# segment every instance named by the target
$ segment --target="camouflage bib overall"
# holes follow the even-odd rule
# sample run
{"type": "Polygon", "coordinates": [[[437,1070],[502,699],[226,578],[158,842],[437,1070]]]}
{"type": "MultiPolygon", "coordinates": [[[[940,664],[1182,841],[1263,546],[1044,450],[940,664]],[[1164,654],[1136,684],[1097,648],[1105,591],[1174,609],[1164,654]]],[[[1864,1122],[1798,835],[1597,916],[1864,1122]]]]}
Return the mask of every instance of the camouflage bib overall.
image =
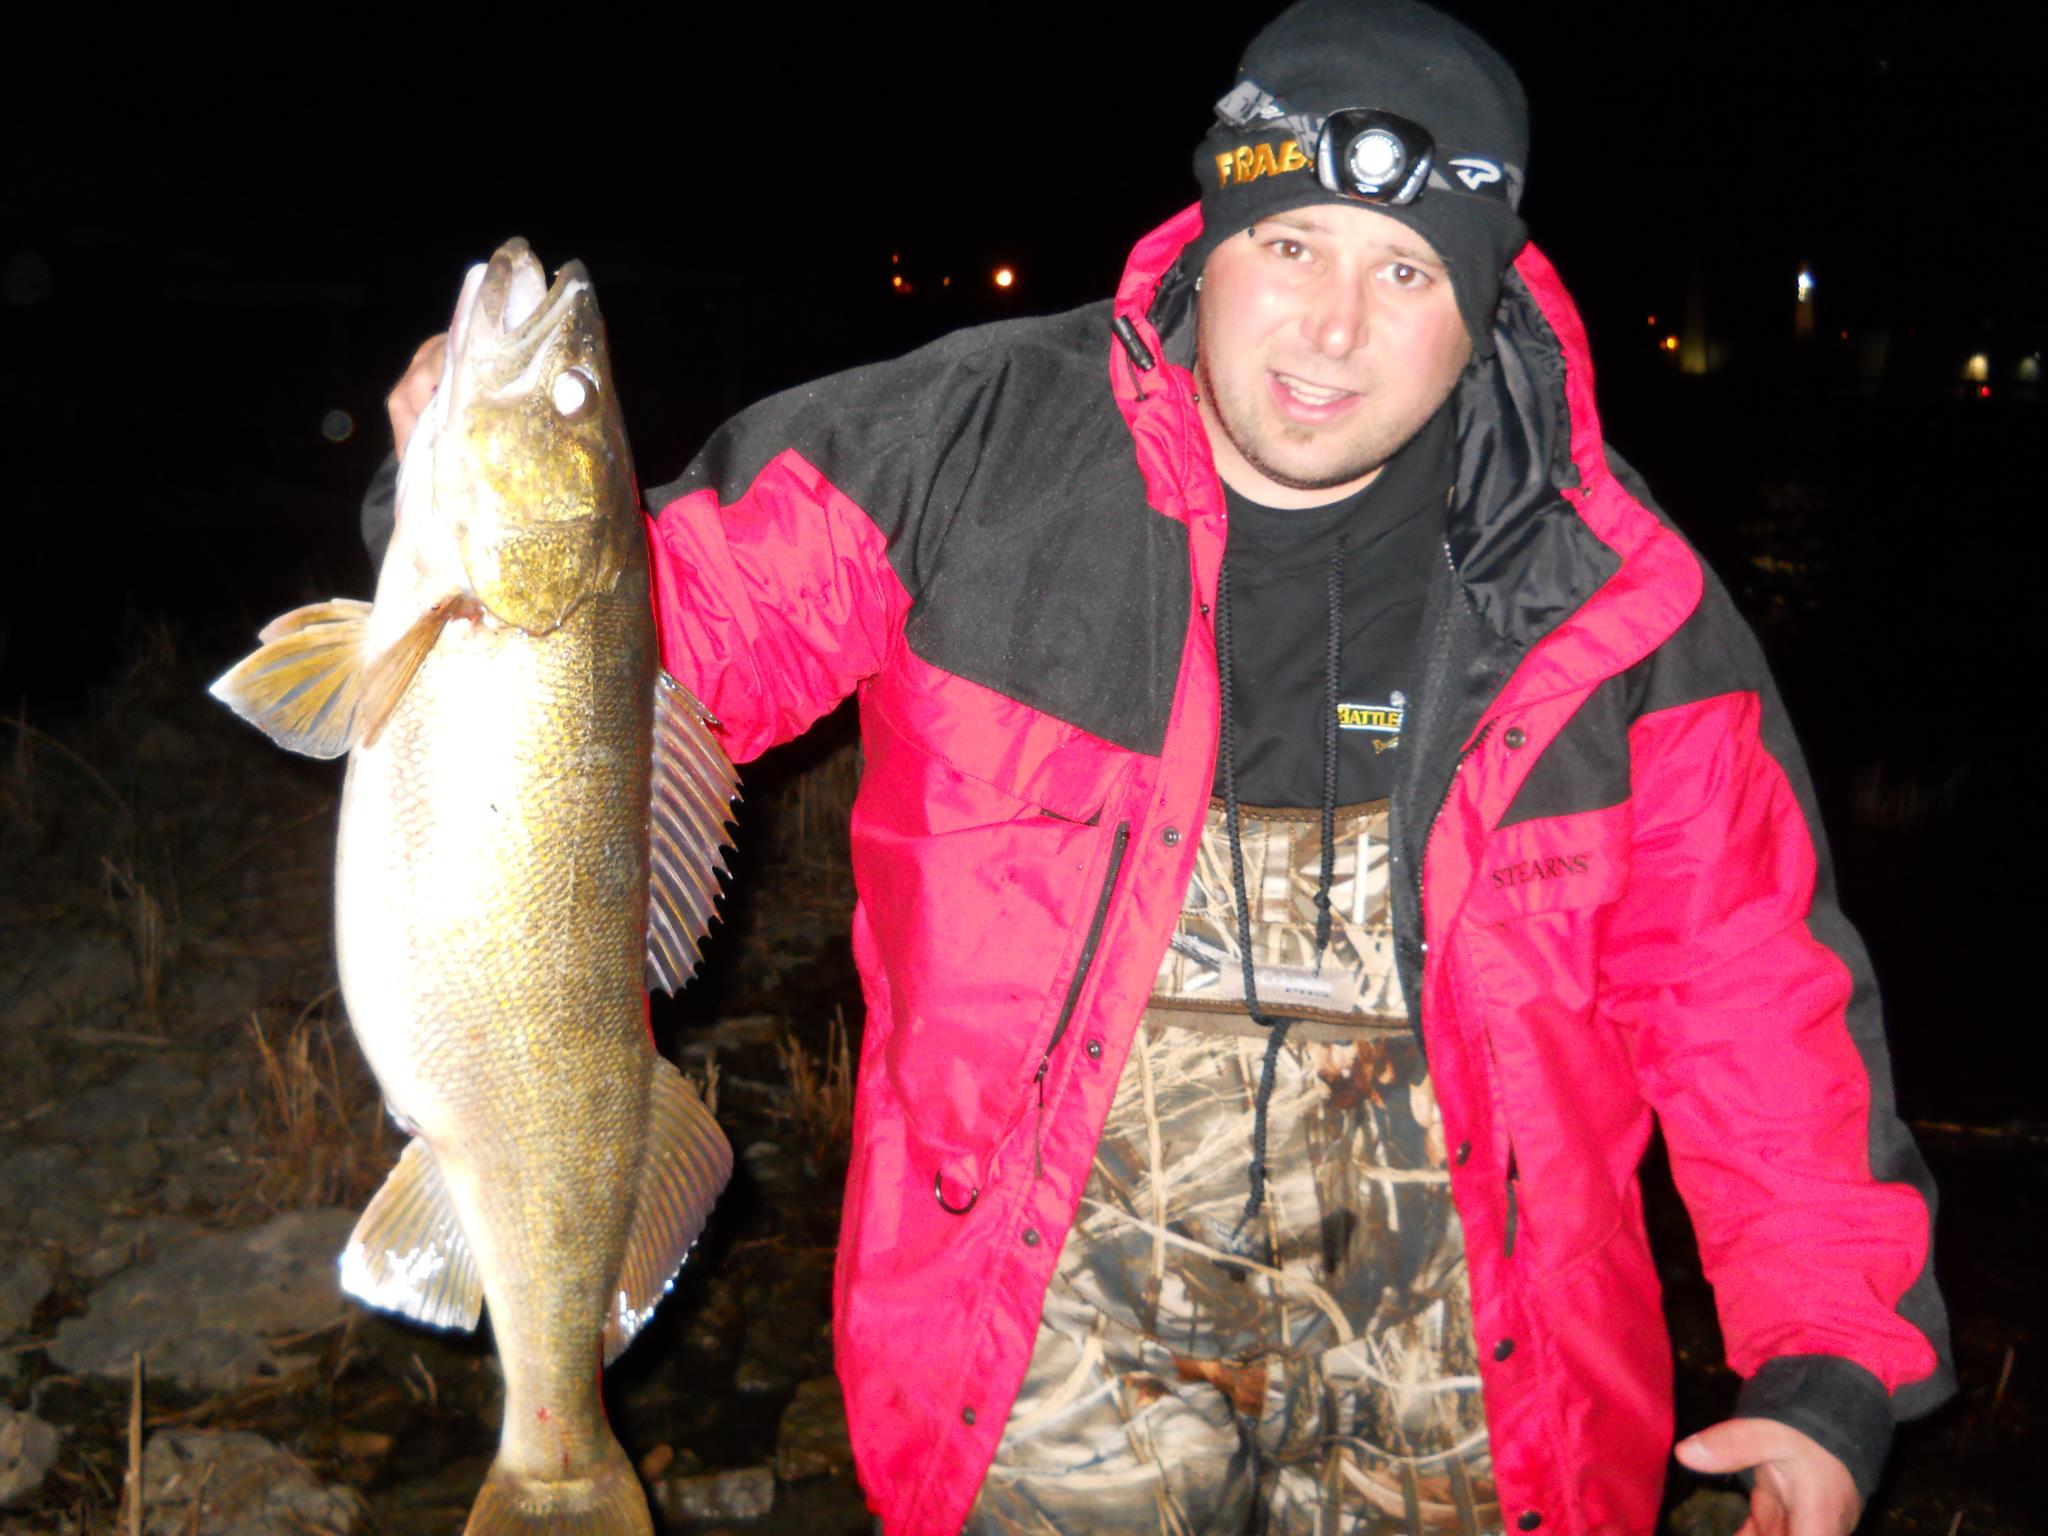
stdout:
{"type": "Polygon", "coordinates": [[[967,1530],[977,1536],[1057,1532],[1378,1536],[1499,1532],[1460,1228],[1451,1204],[1443,1132],[1394,969],[1387,893],[1387,804],[1383,801],[1338,811],[1330,948],[1316,967],[1314,899],[1321,856],[1319,812],[1243,809],[1241,834],[1259,1003],[1267,1014],[1296,1020],[1278,1057],[1268,1120],[1268,1190],[1253,1231],[1241,1232],[1264,1032],[1246,1013],[1228,844],[1220,802],[1210,807],[1195,873],[1049,1293],[1027,1377],[967,1530]]]}

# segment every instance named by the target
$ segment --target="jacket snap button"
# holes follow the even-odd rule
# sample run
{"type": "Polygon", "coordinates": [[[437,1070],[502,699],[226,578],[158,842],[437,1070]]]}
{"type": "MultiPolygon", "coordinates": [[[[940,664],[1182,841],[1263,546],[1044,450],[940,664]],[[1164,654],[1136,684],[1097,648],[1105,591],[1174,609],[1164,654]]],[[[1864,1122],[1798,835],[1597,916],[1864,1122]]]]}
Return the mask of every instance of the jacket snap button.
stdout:
{"type": "MultiPolygon", "coordinates": [[[[964,1423],[969,1426],[973,1426],[976,1420],[975,1410],[971,1407],[964,1407],[961,1416],[964,1423]]],[[[1530,1527],[1525,1525],[1525,1529],[1530,1527]]],[[[1525,1520],[1529,1518],[1525,1516],[1525,1520]]]]}
{"type": "Polygon", "coordinates": [[[1026,1246],[1037,1247],[1041,1238],[1035,1229],[1027,1228],[1022,1235],[1022,1239],[1026,1246]]]}
{"type": "Polygon", "coordinates": [[[1525,745],[1527,739],[1524,730],[1518,727],[1511,727],[1506,731],[1504,739],[1506,747],[1515,751],[1525,745]]]}
{"type": "Polygon", "coordinates": [[[1503,1338],[1496,1345],[1493,1352],[1493,1358],[1497,1361],[1504,1361],[1511,1356],[1515,1348],[1514,1341],[1510,1338],[1503,1338]]]}
{"type": "Polygon", "coordinates": [[[1519,1529],[1523,1531],[1534,1531],[1541,1525],[1541,1515],[1534,1511],[1526,1511],[1518,1519],[1517,1524],[1519,1529]]]}
{"type": "Polygon", "coordinates": [[[1459,1143],[1455,1151],[1455,1161],[1458,1166],[1463,1166],[1468,1162],[1471,1150],[1471,1145],[1468,1139],[1459,1143]]]}
{"type": "Polygon", "coordinates": [[[1085,1051],[1090,1060],[1099,1060],[1103,1052],[1102,1042],[1097,1038],[1091,1038],[1086,1041],[1085,1051]]]}
{"type": "Polygon", "coordinates": [[[1161,830],[1161,840],[1167,847],[1175,846],[1181,841],[1181,832],[1177,827],[1169,826],[1161,830]]]}

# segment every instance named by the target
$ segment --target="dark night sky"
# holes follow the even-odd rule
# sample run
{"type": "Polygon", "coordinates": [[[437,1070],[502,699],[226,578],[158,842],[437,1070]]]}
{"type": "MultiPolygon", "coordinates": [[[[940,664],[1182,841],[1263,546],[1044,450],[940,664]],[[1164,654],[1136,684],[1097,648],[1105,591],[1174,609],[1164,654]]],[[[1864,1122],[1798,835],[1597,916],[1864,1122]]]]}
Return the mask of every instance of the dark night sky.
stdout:
{"type": "MultiPolygon", "coordinates": [[[[102,567],[106,603],[174,607],[151,583],[172,562],[189,606],[216,606],[208,580],[191,587],[179,558],[207,534],[213,577],[248,560],[241,534],[284,544],[309,572],[361,585],[349,562],[348,503],[382,450],[381,396],[420,337],[444,325],[463,267],[518,231],[552,263],[579,255],[598,278],[643,480],[667,478],[722,415],[761,393],[1000,312],[1061,308],[1107,292],[1133,239],[1192,197],[1187,157],[1265,10],[1059,3],[980,7],[1000,46],[968,33],[959,7],[896,3],[824,19],[788,7],[620,24],[484,25],[427,39],[413,20],[370,54],[336,16],[316,43],[236,32],[263,68],[229,64],[199,24],[123,39],[122,54],[52,51],[50,77],[0,105],[0,403],[10,446],[12,523],[52,556],[0,579],[0,691],[29,686],[22,635],[66,583],[49,579],[109,526],[136,568],[102,567]],[[363,428],[339,448],[318,436],[322,414],[339,406],[363,428]],[[985,284],[995,261],[1016,262],[1023,281],[1001,300],[985,284]],[[909,301],[887,291],[892,250],[921,287],[909,301]]],[[[1797,263],[1814,264],[1824,325],[1912,327],[1959,355],[1990,340],[2042,345],[2040,130],[2030,55],[1992,24],[1989,5],[1782,7],[1735,4],[1459,8],[1517,64],[1534,105],[1529,222],[1580,300],[1603,368],[1642,361],[1645,313],[1678,314],[1692,269],[1705,275],[1710,329],[1783,333],[1797,263]]]]}

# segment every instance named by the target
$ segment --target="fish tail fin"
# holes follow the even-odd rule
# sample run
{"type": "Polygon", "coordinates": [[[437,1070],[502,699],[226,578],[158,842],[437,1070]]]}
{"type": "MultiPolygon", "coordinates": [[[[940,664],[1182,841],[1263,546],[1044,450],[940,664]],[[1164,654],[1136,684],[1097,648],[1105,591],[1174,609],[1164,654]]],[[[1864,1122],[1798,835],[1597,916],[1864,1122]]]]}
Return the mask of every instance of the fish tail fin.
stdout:
{"type": "Polygon", "coordinates": [[[501,1460],[493,1463],[464,1529],[464,1536],[654,1536],[651,1516],[639,1480],[622,1447],[613,1440],[604,1459],[586,1476],[560,1481],[540,1481],[512,1471],[501,1460]]]}

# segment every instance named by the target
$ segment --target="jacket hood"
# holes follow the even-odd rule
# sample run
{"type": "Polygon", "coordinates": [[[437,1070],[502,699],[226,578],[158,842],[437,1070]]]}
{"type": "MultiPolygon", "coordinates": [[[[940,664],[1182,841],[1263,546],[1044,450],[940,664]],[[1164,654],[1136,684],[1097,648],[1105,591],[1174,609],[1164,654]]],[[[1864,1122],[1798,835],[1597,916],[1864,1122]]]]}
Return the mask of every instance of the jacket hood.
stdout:
{"type": "MultiPolygon", "coordinates": [[[[1618,670],[1645,655],[1696,605],[1701,584],[1693,556],[1652,511],[1623,490],[1610,472],[1593,398],[1591,360],[1579,314],[1547,259],[1533,244],[1524,247],[1503,281],[1492,358],[1474,357],[1454,395],[1458,442],[1453,496],[1447,516],[1447,549],[1458,583],[1487,626],[1519,651],[1573,624],[1599,593],[1597,664],[1618,670]]],[[[1114,307],[1156,359],[1187,369],[1194,359],[1196,291],[1180,254],[1202,229],[1199,206],[1184,210],[1137,242],[1117,291],[1114,307]]]]}

